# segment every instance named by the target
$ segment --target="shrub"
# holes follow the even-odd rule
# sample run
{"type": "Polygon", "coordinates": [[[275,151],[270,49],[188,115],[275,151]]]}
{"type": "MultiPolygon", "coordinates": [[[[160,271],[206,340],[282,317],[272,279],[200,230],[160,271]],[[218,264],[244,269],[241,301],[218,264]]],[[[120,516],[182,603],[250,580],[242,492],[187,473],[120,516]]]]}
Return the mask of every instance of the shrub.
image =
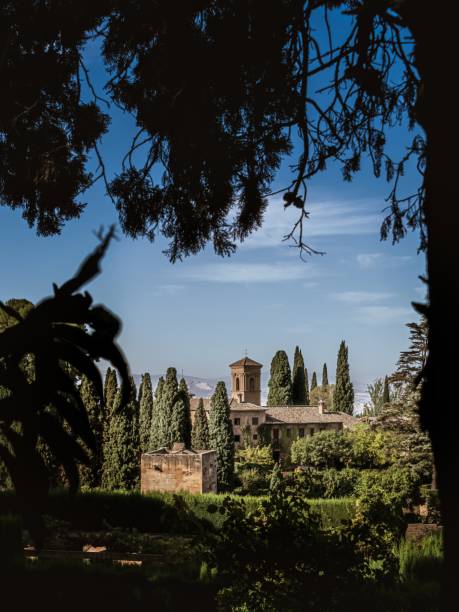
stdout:
{"type": "Polygon", "coordinates": [[[328,431],[322,431],[313,436],[299,438],[293,442],[291,449],[291,458],[293,463],[318,468],[338,468],[343,467],[346,463],[346,458],[350,452],[350,442],[342,432],[328,431]]]}

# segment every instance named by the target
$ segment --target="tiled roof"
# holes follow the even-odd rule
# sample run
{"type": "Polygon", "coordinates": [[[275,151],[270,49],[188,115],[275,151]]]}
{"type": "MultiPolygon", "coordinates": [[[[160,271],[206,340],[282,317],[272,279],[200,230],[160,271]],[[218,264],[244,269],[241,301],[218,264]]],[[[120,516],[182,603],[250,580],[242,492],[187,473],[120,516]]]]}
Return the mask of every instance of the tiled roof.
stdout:
{"type": "Polygon", "coordinates": [[[262,411],[266,411],[267,407],[248,402],[239,402],[235,399],[233,397],[230,401],[230,407],[231,411],[252,411],[257,410],[262,411]]]}
{"type": "Polygon", "coordinates": [[[266,417],[266,423],[270,424],[281,423],[301,424],[314,423],[342,423],[347,427],[357,424],[358,420],[350,415],[338,412],[325,412],[321,415],[317,406],[273,406],[267,408],[266,417]]]}
{"type": "MultiPolygon", "coordinates": [[[[245,402],[240,403],[235,398],[231,398],[229,403],[231,411],[244,411],[265,410],[268,408],[265,406],[260,406],[256,404],[245,402]]],[[[197,409],[200,398],[193,397],[190,401],[190,407],[191,411],[195,411],[197,409]]],[[[209,411],[210,407],[211,399],[209,398],[203,398],[202,397],[205,411],[209,411]]]]}
{"type": "Polygon", "coordinates": [[[255,366],[262,367],[262,364],[259,363],[247,357],[245,357],[229,365],[230,368],[238,366],[255,366]]]}

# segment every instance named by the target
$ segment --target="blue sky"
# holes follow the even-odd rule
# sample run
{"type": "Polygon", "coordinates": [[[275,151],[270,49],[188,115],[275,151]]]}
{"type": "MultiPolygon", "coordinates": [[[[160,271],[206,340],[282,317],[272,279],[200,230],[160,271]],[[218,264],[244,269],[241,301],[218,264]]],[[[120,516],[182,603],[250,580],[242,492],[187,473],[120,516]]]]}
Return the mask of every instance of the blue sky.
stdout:
{"type": "MultiPolygon", "coordinates": [[[[246,241],[231,258],[218,258],[210,249],[173,266],[162,253],[166,243],[161,239],[155,244],[123,237],[112,246],[103,264],[103,274],[88,287],[96,302],[104,303],[123,319],[123,330],[120,341],[134,372],[162,373],[170,364],[190,375],[214,378],[227,375],[227,365],[242,356],[245,350],[268,368],[275,350],[285,349],[291,357],[296,343],[302,348],[308,370],[320,370],[327,361],[330,379],[334,379],[337,349],[342,338],[348,343],[352,379],[361,387],[394,369],[399,353],[407,347],[407,323],[417,318],[409,303],[424,299],[425,292],[418,277],[425,269],[424,256],[417,254],[418,236],[412,233],[398,245],[379,241],[379,230],[389,186],[382,180],[374,180],[366,166],[352,183],[343,183],[338,168],[332,167],[314,180],[309,189],[310,219],[306,226],[307,241],[316,249],[326,251],[326,255],[309,257],[306,264],[299,259],[297,251],[281,241],[294,220],[294,212],[285,211],[280,196],[272,197],[266,214],[263,228],[246,241]]],[[[93,231],[117,221],[113,205],[105,195],[102,183],[98,183],[84,196],[88,206],[81,219],[68,223],[60,236],[41,238],[25,225],[18,211],[0,207],[0,227],[3,256],[0,290],[0,298],[23,297],[36,301],[50,293],[52,282],[62,283],[75,270],[81,260],[96,243],[93,231]]],[[[112,128],[101,147],[110,173],[117,168],[135,128],[132,118],[112,109],[112,128]]],[[[393,150],[402,150],[406,143],[404,129],[393,132],[393,150]]],[[[280,171],[272,189],[289,184],[287,160],[280,171]]],[[[96,82],[101,78],[99,65],[94,61],[91,65],[96,82]]],[[[407,191],[416,186],[417,176],[407,176],[407,191]]]]}

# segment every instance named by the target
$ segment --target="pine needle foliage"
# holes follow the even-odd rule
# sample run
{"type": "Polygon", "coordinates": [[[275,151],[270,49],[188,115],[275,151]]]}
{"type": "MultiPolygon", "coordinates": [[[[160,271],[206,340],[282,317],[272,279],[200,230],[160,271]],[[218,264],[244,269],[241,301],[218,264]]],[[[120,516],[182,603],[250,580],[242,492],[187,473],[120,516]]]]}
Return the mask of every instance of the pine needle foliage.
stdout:
{"type": "Polygon", "coordinates": [[[209,432],[210,448],[217,451],[217,487],[219,491],[230,489],[233,483],[234,471],[234,438],[232,426],[230,418],[230,411],[226,387],[224,381],[219,381],[211,400],[211,406],[209,418],[209,432]]]}
{"type": "Polygon", "coordinates": [[[153,404],[153,396],[151,378],[149,373],[143,374],[139,391],[139,428],[140,448],[142,453],[148,452],[150,443],[150,437],[152,420],[153,404]]]}
{"type": "Polygon", "coordinates": [[[329,384],[328,379],[328,375],[327,366],[325,362],[323,366],[322,377],[322,389],[325,391],[329,384]]]}
{"type": "Polygon", "coordinates": [[[348,348],[343,340],[340,345],[338,353],[336,372],[336,380],[333,401],[335,411],[353,414],[354,394],[353,386],[350,377],[348,358],[348,348]]]}
{"type": "Polygon", "coordinates": [[[310,391],[312,391],[318,386],[317,383],[317,376],[315,370],[312,375],[310,391]]]}
{"type": "Polygon", "coordinates": [[[307,368],[304,369],[305,385],[305,405],[309,405],[310,401],[309,394],[309,381],[308,372],[307,368]]]}
{"type": "Polygon", "coordinates": [[[178,392],[178,386],[176,369],[172,367],[167,369],[165,381],[161,391],[161,397],[158,403],[158,408],[155,416],[157,420],[157,443],[158,447],[170,447],[174,441],[175,431],[171,429],[171,424],[174,407],[177,400],[178,392]]]}
{"type": "Polygon", "coordinates": [[[103,460],[103,446],[105,422],[105,407],[102,401],[93,382],[87,376],[83,376],[81,381],[80,390],[81,399],[86,409],[90,426],[94,436],[96,444],[93,450],[89,451],[90,465],[80,465],[79,469],[80,475],[80,485],[90,487],[97,487],[101,485],[103,460]]]}
{"type": "Polygon", "coordinates": [[[104,387],[104,397],[105,411],[108,415],[111,413],[118,388],[118,385],[116,371],[110,367],[108,367],[105,378],[104,387]]]}
{"type": "Polygon", "coordinates": [[[123,383],[117,393],[108,425],[104,449],[103,487],[111,490],[122,489],[133,489],[138,487],[140,466],[139,421],[139,407],[136,397],[135,382],[131,378],[129,393],[127,402],[123,404],[123,383]]]}
{"type": "Polygon", "coordinates": [[[268,398],[267,402],[268,406],[277,406],[290,405],[292,402],[292,389],[291,372],[287,354],[282,350],[278,350],[274,356],[271,363],[270,379],[268,383],[268,398]]]}
{"type": "Polygon", "coordinates": [[[192,431],[192,448],[195,450],[206,450],[210,448],[209,441],[209,430],[207,417],[205,412],[203,399],[200,397],[195,415],[192,431]]]}
{"type": "Polygon", "coordinates": [[[159,441],[160,439],[159,431],[160,418],[159,420],[160,408],[160,403],[162,395],[162,391],[165,383],[164,378],[161,376],[158,381],[154,397],[151,422],[150,431],[150,440],[149,445],[151,450],[154,450],[160,447],[159,441]]]}
{"type": "Polygon", "coordinates": [[[300,350],[298,346],[295,349],[293,370],[292,373],[292,405],[306,405],[306,386],[304,362],[301,350],[300,350]]]}

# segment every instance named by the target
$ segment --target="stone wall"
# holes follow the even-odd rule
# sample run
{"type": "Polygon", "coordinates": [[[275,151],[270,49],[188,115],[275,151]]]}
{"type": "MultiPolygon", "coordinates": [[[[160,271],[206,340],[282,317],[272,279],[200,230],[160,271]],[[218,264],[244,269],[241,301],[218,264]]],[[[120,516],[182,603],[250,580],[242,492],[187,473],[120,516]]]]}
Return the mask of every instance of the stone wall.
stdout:
{"type": "Polygon", "coordinates": [[[141,493],[155,491],[172,493],[182,491],[193,493],[216,492],[216,477],[217,473],[216,464],[216,451],[206,451],[201,453],[146,453],[141,456],[141,493]]]}

